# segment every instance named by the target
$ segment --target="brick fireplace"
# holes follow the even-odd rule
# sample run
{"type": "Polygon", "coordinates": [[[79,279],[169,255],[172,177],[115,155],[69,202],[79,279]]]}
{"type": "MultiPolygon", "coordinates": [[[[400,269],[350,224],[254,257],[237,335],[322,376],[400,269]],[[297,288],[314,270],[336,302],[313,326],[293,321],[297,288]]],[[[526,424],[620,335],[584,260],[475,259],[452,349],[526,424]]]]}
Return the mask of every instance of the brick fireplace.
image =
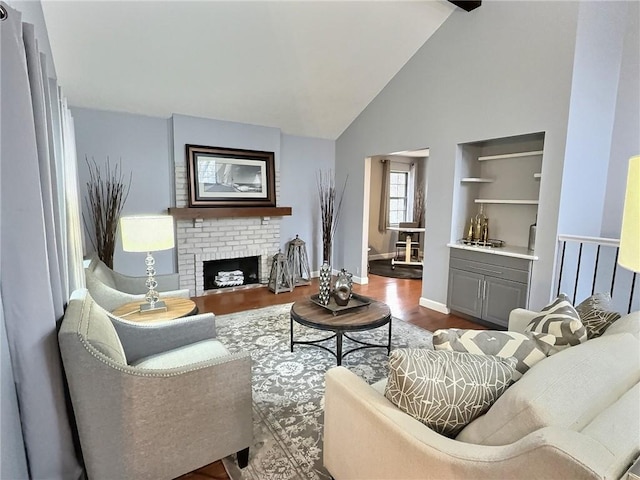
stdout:
{"type": "MultiPolygon", "coordinates": [[[[281,216],[265,216],[243,217],[176,219],[176,228],[178,263],[178,272],[180,276],[180,287],[189,289],[192,296],[204,295],[204,273],[203,262],[208,261],[258,256],[260,284],[268,283],[272,257],[280,250],[280,232],[281,216]]],[[[182,162],[176,162],[175,171],[176,207],[183,208],[188,207],[186,165],[182,162]]],[[[279,198],[279,175],[276,170],[276,198],[279,198]]]]}

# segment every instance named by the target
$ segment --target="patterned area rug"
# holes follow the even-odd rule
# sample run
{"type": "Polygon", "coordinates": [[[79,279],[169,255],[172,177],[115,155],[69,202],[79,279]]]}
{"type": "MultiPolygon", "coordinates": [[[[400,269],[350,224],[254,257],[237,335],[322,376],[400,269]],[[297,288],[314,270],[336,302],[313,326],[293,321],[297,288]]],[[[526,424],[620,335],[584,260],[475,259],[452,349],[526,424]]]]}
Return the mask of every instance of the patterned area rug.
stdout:
{"type": "MultiPolygon", "coordinates": [[[[250,450],[249,465],[240,471],[233,455],[222,461],[233,480],[265,480],[326,479],[330,478],[322,463],[324,373],[336,364],[336,359],[328,352],[312,346],[298,345],[290,352],[290,304],[281,305],[216,317],[218,337],[231,351],[244,350],[250,351],[252,355],[254,442],[250,450]]],[[[372,384],[385,377],[387,369],[386,348],[374,348],[357,351],[346,356],[342,364],[372,384]]],[[[392,324],[392,348],[405,347],[432,347],[431,333],[394,317],[392,324]]],[[[388,325],[374,330],[349,334],[359,339],[373,343],[386,344],[388,325]]],[[[294,329],[295,338],[309,340],[327,337],[331,332],[318,331],[295,324],[294,329]]],[[[345,338],[344,352],[354,344],[345,338]]],[[[334,348],[336,343],[332,340],[324,345],[334,348]]]]}

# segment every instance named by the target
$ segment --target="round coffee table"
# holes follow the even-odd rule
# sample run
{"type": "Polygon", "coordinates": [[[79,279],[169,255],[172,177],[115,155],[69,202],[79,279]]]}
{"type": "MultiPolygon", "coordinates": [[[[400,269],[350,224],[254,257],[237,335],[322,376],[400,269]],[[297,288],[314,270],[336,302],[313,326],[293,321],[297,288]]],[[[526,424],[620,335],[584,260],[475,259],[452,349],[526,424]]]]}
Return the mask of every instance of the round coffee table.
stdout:
{"type": "Polygon", "coordinates": [[[335,315],[330,311],[316,304],[308,298],[294,303],[291,309],[290,331],[291,353],[296,344],[313,346],[324,349],[336,357],[338,366],[342,364],[342,360],[346,355],[355,351],[367,348],[386,348],[388,356],[391,348],[391,335],[392,319],[389,307],[381,302],[373,301],[368,305],[345,311],[335,315]],[[389,324],[388,335],[388,340],[386,345],[367,343],[348,336],[345,332],[364,331],[374,329],[389,324]],[[294,341],[294,322],[314,329],[332,331],[334,335],[314,341],[294,341]],[[343,336],[360,346],[349,350],[343,353],[342,348],[343,336]],[[336,337],[336,352],[320,344],[336,337]]]}
{"type": "Polygon", "coordinates": [[[175,297],[165,297],[160,299],[166,303],[166,310],[140,311],[140,305],[146,302],[144,300],[127,303],[113,310],[112,315],[131,321],[138,322],[153,322],[171,320],[196,314],[198,310],[195,302],[187,298],[175,297]]]}

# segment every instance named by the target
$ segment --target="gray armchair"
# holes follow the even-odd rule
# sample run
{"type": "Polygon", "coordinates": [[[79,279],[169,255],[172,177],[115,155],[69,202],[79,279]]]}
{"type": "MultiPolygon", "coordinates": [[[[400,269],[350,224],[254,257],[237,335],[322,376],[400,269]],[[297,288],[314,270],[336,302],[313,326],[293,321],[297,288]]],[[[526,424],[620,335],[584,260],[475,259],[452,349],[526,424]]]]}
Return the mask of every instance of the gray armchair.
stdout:
{"type": "MultiPolygon", "coordinates": [[[[144,302],[146,293],[148,289],[145,284],[147,277],[134,277],[121,274],[111,269],[95,255],[91,255],[89,264],[85,269],[85,275],[86,285],[91,295],[98,304],[106,310],[111,311],[126,303],[137,301],[144,302]]],[[[189,289],[179,289],[179,276],[176,272],[172,274],[165,274],[155,275],[160,289],[160,298],[173,297],[190,298],[189,289]]]]}
{"type": "Polygon", "coordinates": [[[141,479],[171,479],[237,452],[239,466],[247,465],[252,434],[251,358],[248,352],[230,353],[215,337],[215,317],[209,314],[153,324],[139,324],[112,317],[93,300],[86,289],[74,291],[65,313],[58,336],[63,362],[87,473],[90,480],[141,479]]]}

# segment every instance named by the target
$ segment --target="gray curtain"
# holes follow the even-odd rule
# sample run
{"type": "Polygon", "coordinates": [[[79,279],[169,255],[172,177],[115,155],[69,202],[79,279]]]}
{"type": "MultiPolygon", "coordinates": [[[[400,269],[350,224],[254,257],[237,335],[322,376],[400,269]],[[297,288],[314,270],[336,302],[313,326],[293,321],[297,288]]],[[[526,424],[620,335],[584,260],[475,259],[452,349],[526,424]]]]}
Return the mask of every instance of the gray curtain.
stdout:
{"type": "MultiPolygon", "coordinates": [[[[0,100],[2,116],[0,132],[0,302],[11,368],[11,372],[2,369],[3,375],[12,373],[14,388],[2,393],[2,417],[14,411],[5,407],[5,401],[16,400],[30,479],[77,479],[83,474],[76,457],[65,399],[63,378],[56,333],[56,323],[61,317],[70,291],[83,285],[82,278],[68,273],[82,271],[82,250],[75,237],[80,224],[77,198],[68,198],[77,194],[77,179],[68,185],[68,171],[75,171],[75,157],[69,150],[75,150],[68,111],[61,102],[57,85],[48,78],[44,56],[38,52],[33,26],[22,23],[20,13],[2,3],[9,17],[0,23],[1,45],[1,69],[0,100]]],[[[2,426],[2,469],[0,477],[5,478],[5,440],[15,449],[18,439],[4,437],[7,432],[2,426]]],[[[11,464],[11,474],[20,465],[11,464]]]]}
{"type": "Polygon", "coordinates": [[[391,165],[389,160],[381,160],[382,164],[382,179],[379,217],[378,231],[382,233],[386,233],[389,221],[388,216],[389,200],[390,178],[390,171],[391,165]]]}

